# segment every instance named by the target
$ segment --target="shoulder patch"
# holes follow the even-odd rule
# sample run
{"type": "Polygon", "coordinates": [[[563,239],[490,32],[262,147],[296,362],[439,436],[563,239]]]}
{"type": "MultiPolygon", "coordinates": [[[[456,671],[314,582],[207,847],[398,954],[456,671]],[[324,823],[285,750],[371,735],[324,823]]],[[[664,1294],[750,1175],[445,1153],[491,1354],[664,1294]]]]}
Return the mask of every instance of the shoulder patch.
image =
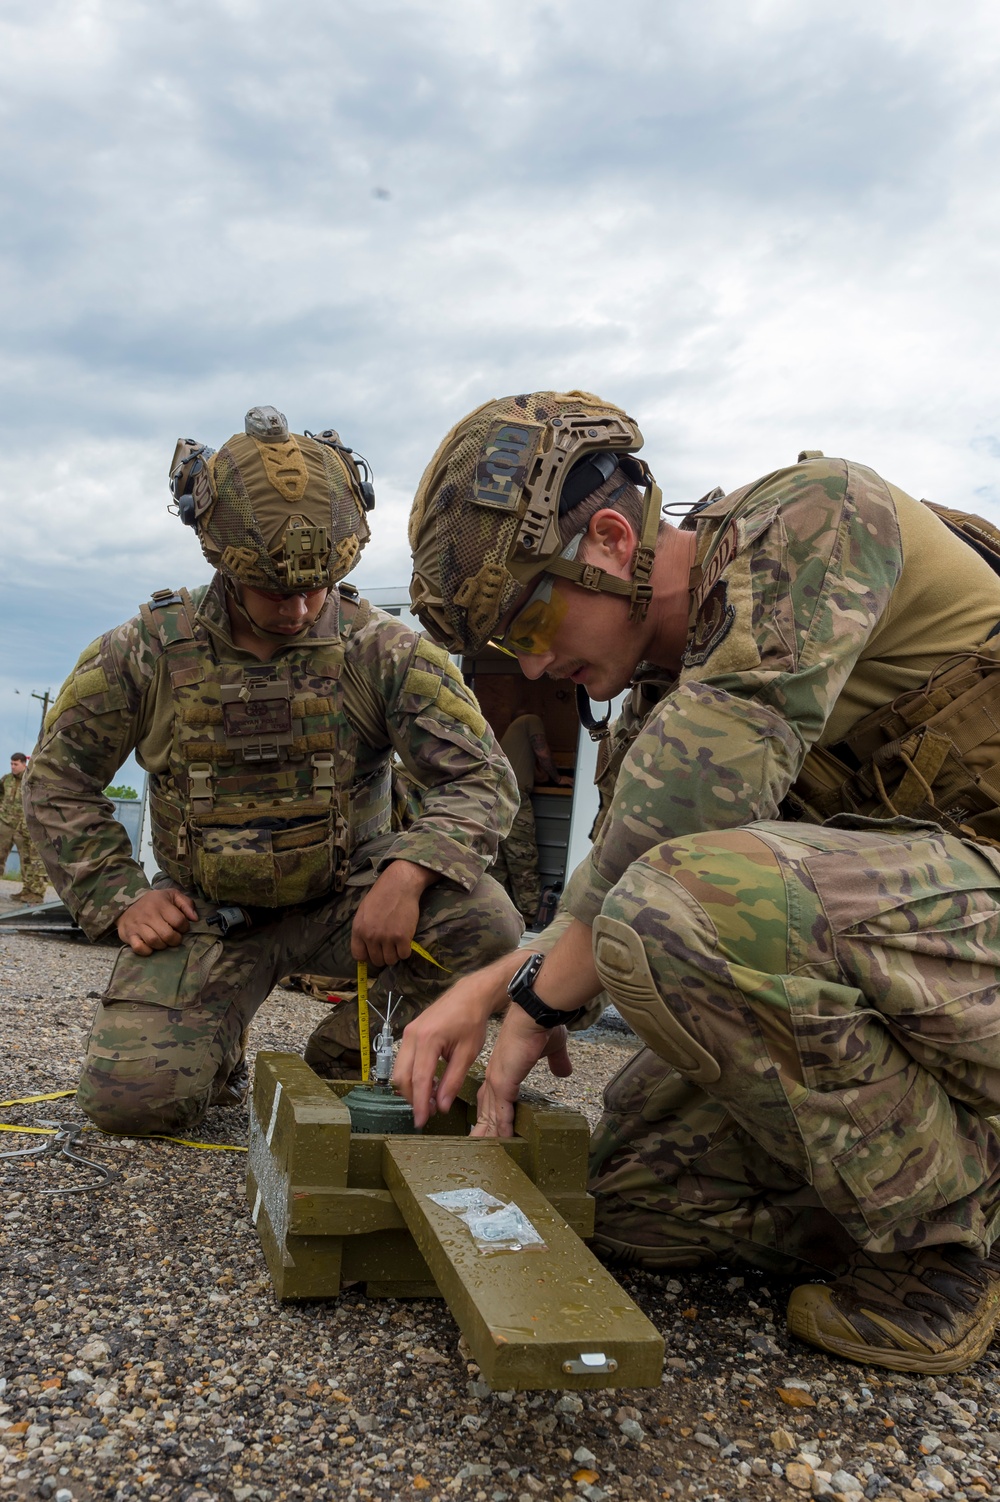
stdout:
{"type": "Polygon", "coordinates": [[[442,681],[438,675],[415,668],[411,668],[407,671],[403,684],[403,692],[412,694],[433,701],[437,696],[442,686],[442,681]]]}
{"type": "Polygon", "coordinates": [[[451,666],[449,656],[446,650],[425,637],[420,637],[415,648],[415,655],[428,661],[443,669],[451,666]]]}
{"type": "Polygon", "coordinates": [[[475,704],[455,693],[442,684],[436,700],[437,707],[445,714],[466,725],[477,739],[484,734],[487,723],[475,704]]]}
{"type": "Polygon", "coordinates": [[[685,669],[703,665],[723,640],[731,629],[736,613],[734,605],[729,602],[726,580],[719,580],[703,600],[692,632],[682,658],[682,665],[685,669]]]}

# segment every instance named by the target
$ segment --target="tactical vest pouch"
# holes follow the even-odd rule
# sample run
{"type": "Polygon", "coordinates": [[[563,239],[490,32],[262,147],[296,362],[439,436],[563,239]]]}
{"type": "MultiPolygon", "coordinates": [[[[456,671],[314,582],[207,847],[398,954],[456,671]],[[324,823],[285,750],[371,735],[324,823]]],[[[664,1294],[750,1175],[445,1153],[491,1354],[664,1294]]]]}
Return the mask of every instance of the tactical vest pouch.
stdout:
{"type": "Polygon", "coordinates": [[[223,948],[219,937],[191,931],[179,945],[154,952],[147,956],[138,956],[127,946],[120,950],[103,999],[104,1004],[127,1003],[157,1006],[180,1010],[198,1003],[223,948]]]}
{"type": "Polygon", "coordinates": [[[251,822],[244,810],[191,817],[188,828],[191,868],[195,883],[211,901],[272,908],[294,906],[341,890],[346,873],[346,828],[338,806],[314,811],[319,817],[301,817],[309,811],[299,804],[295,822],[277,828],[273,819],[251,822]]]}
{"type": "Polygon", "coordinates": [[[792,816],[818,822],[843,811],[881,818],[896,816],[933,820],[955,835],[988,843],[1000,843],[1000,650],[986,646],[943,663],[923,686],[861,720],[837,746],[810,750],[788,800],[792,816]]]}

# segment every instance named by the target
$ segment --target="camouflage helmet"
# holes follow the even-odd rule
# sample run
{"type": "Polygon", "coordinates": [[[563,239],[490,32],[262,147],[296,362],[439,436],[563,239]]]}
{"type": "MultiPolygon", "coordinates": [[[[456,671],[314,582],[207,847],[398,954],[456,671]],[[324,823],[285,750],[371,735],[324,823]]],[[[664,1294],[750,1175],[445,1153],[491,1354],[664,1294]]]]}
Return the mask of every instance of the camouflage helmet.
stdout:
{"type": "Polygon", "coordinates": [[[409,538],[414,563],[410,591],[413,611],[432,638],[453,650],[477,651],[490,639],[504,615],[534,577],[543,573],[554,574],[591,589],[630,597],[633,618],[642,619],[651,597],[649,578],[659,520],[660,493],[644,463],[629,457],[644,443],[638,425],[623,410],[588,392],[537,392],[489,401],[468,415],[447,434],[423,475],[410,513],[409,538]],[[632,580],[621,580],[575,558],[564,558],[559,519],[613,473],[619,463],[645,488],[641,534],[632,580]],[[592,471],[582,485],[578,481],[586,470],[592,471]]]}
{"type": "Polygon", "coordinates": [[[181,520],[196,529],[206,559],[230,581],[277,593],[331,587],[350,572],[370,536],[366,513],[374,506],[374,492],[367,463],[342,443],[337,432],[290,434],[285,416],[272,407],[253,407],[246,415],[244,433],[232,436],[217,452],[192,440],[178,440],[170,470],[170,487],[181,520]]]}

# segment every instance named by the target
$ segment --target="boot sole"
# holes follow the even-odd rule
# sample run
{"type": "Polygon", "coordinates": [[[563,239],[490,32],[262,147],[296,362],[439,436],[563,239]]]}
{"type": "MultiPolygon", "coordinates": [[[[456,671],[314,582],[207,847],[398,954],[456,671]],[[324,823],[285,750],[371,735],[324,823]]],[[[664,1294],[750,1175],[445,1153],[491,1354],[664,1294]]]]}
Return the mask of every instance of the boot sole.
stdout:
{"type": "Polygon", "coordinates": [[[873,1365],[900,1372],[916,1372],[925,1375],[953,1374],[965,1370],[983,1355],[991,1343],[1000,1313],[1000,1297],[995,1302],[989,1318],[969,1332],[959,1343],[940,1353],[909,1352],[895,1348],[880,1348],[865,1344],[839,1340],[821,1333],[811,1311],[789,1308],[786,1318],[788,1331],[812,1346],[861,1365],[873,1365]]]}

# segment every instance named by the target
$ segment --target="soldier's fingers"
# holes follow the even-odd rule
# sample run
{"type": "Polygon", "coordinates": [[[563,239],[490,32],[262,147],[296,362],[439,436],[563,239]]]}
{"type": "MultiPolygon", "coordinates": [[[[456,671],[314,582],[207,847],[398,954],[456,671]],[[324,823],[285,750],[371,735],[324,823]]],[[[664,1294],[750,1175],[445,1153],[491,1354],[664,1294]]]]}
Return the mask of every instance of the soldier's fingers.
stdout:
{"type": "Polygon", "coordinates": [[[461,1043],[456,1045],[449,1059],[444,1072],[437,1082],[437,1098],[439,1109],[446,1112],[453,1103],[467,1076],[468,1072],[478,1053],[478,1048],[461,1043]]]}
{"type": "Polygon", "coordinates": [[[144,957],[151,955],[153,951],[150,946],[143,941],[138,935],[131,935],[128,939],[129,946],[135,954],[144,957]]]}
{"type": "Polygon", "coordinates": [[[198,915],[197,909],[191,898],[182,892],[172,890],[168,894],[175,906],[185,918],[192,922],[197,921],[198,915]]]}

